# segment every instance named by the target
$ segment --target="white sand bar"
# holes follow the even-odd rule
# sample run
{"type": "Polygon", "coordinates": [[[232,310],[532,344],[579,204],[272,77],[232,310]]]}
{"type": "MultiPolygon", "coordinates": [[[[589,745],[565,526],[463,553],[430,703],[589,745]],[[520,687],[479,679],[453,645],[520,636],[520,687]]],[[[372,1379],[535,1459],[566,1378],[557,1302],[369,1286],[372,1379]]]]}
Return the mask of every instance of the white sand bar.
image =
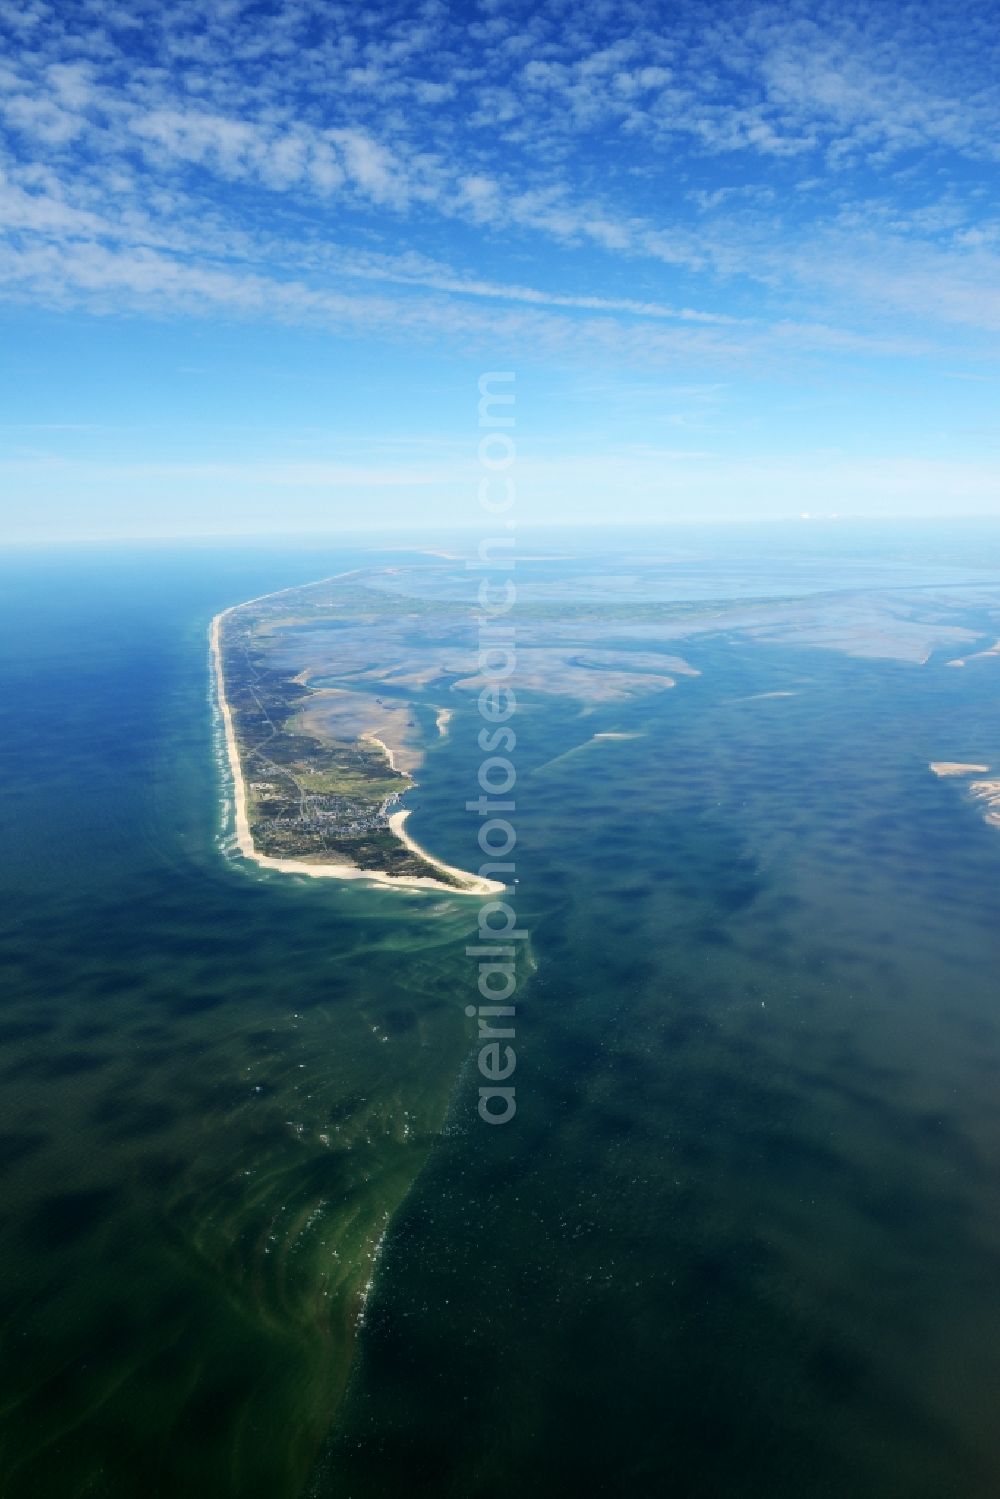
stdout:
{"type": "Polygon", "coordinates": [[[930,762],[929,767],[934,774],[940,777],[962,776],[976,774],[986,774],[990,768],[988,764],[957,762],[930,762]]]}

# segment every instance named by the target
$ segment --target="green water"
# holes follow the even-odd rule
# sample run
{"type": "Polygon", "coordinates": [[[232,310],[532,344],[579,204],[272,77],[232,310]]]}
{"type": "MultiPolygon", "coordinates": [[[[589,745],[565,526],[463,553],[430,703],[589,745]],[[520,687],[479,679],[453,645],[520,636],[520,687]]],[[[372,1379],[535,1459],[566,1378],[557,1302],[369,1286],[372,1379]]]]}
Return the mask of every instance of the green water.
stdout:
{"type": "Polygon", "coordinates": [[[262,877],[223,857],[221,787],[207,677],[207,622],[216,608],[271,583],[307,579],[319,560],[122,555],[89,559],[20,559],[5,568],[4,902],[0,1155],[4,1177],[2,1266],[4,1494],[299,1494],[342,1390],[375,1248],[435,1140],[465,1047],[466,1022],[453,1005],[469,908],[425,897],[262,877]]]}
{"type": "MultiPolygon", "coordinates": [[[[997,759],[1000,709],[991,678],[707,637],[683,650],[704,675],[662,696],[599,710],[583,731],[571,705],[529,699],[518,714],[518,906],[538,965],[518,1014],[518,1118],[502,1130],[479,1124],[464,1008],[476,995],[463,902],[248,873],[226,857],[204,635],[212,612],[270,589],[372,562],[339,552],[8,557],[0,574],[4,692],[0,1056],[2,1493],[6,1496],[331,1495],[644,1494],[984,1499],[997,1492],[1000,1294],[998,921],[1000,836],[926,767],[935,758],[997,759]],[[637,735],[576,749],[597,728],[637,735]]],[[[468,864],[476,831],[462,805],[475,791],[475,719],[461,712],[429,758],[409,826],[439,856],[468,864]]],[[[987,628],[982,602],[969,604],[968,622],[987,628]]]]}

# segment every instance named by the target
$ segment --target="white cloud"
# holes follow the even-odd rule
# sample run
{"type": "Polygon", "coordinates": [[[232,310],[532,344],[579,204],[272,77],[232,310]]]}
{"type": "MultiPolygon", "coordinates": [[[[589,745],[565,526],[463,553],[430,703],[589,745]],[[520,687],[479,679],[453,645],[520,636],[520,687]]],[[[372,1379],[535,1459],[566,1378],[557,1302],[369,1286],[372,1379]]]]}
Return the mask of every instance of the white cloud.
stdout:
{"type": "Polygon", "coordinates": [[[348,174],[354,183],[369,195],[375,203],[402,206],[408,197],[407,184],[399,172],[391,152],[363,131],[356,129],[343,129],[330,132],[332,138],[342,149],[348,174]]]}
{"type": "MultiPolygon", "coordinates": [[[[915,353],[933,343],[925,327],[996,328],[996,228],[975,179],[976,163],[992,159],[1000,111],[989,28],[980,17],[957,29],[945,14],[910,8],[887,19],[879,9],[824,1],[789,13],[773,5],[587,13],[544,2],[516,21],[503,7],[466,26],[446,6],[421,6],[418,23],[376,6],[362,11],[291,0],[269,16],[232,0],[191,8],[142,0],[128,6],[0,2],[0,20],[14,40],[0,72],[0,109],[9,129],[0,212],[19,240],[4,252],[9,294],[54,299],[105,297],[113,263],[134,304],[258,308],[261,315],[304,316],[320,295],[365,307],[343,278],[367,278],[435,293],[436,324],[469,336],[501,315],[467,308],[471,298],[547,310],[546,347],[607,342],[618,326],[620,348],[645,358],[677,353],[659,320],[704,323],[703,348],[739,358],[749,348],[915,353]],[[541,261],[549,289],[527,285],[519,270],[502,277],[434,269],[442,229],[452,238],[461,223],[465,259],[541,261]],[[845,161],[877,169],[882,203],[850,200],[845,161]],[[971,172],[942,195],[933,151],[949,152],[971,172]],[[892,178],[885,167],[908,152],[926,155],[892,178]],[[49,290],[31,267],[47,258],[58,273],[49,290]],[[721,152],[727,161],[724,184],[705,165],[721,152]],[[424,258],[425,274],[405,273],[406,254],[424,258]],[[137,61],[137,25],[153,62],[137,61]],[[391,236],[392,256],[371,254],[391,236]]],[[[417,317],[410,291],[381,298],[372,327],[388,326],[381,301],[398,308],[402,327],[417,317]]]]}
{"type": "Polygon", "coordinates": [[[44,146],[63,146],[84,132],[84,123],[79,117],[50,100],[36,98],[23,94],[14,94],[3,102],[3,112],[7,122],[17,132],[35,139],[44,146]]]}

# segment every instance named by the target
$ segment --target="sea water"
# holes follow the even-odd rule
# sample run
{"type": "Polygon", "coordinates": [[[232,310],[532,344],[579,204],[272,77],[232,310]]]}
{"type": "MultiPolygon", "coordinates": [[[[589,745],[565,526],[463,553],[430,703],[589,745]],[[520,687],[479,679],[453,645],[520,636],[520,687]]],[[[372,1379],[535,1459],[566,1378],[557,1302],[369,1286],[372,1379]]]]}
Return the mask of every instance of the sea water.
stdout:
{"type": "MultiPolygon", "coordinates": [[[[516,1120],[495,1130],[481,1124],[467,1004],[476,998],[467,906],[447,897],[269,876],[228,858],[206,650],[209,618],[228,603],[380,559],[347,547],[6,554],[0,575],[4,691],[0,1052],[2,1463],[5,1494],[332,1496],[673,1492],[687,1496],[984,1496],[996,1493],[1000,1302],[998,919],[1000,836],[927,762],[1000,759],[1000,702],[991,676],[706,636],[678,647],[702,675],[583,723],[573,704],[528,699],[518,714],[517,907],[536,964],[519,998],[516,1120]]],[[[475,853],[476,716],[460,709],[426,760],[409,827],[437,856],[468,867],[475,853]]],[[[917,541],[901,551],[806,561],[773,560],[762,592],[850,575],[848,585],[995,579],[977,548],[928,549],[917,541]]],[[[749,594],[765,563],[732,549],[718,563],[749,594]]],[[[986,629],[981,597],[962,619],[986,629]]]]}

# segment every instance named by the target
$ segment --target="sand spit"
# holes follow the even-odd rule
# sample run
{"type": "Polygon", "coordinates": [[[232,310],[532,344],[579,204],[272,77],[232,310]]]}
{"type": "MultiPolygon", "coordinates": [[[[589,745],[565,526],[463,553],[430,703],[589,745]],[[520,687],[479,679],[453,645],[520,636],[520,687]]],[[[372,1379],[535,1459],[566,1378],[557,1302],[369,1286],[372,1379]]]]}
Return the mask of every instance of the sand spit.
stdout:
{"type": "MultiPolygon", "coordinates": [[[[359,880],[401,888],[434,889],[449,894],[491,894],[503,891],[506,887],[500,883],[451,868],[419,848],[402,830],[408,812],[395,813],[389,820],[390,829],[412,851],[418,852],[428,863],[460,882],[459,887],[425,876],[393,876],[380,871],[363,870],[348,862],[322,863],[277,858],[260,853],[255,847],[248,822],[246,790],[232,716],[225,694],[220,635],[222,621],[243,604],[223,611],[213,619],[210,632],[210,644],[217,700],[222,718],[228,761],[233,783],[236,843],[241,855],[261,867],[284,873],[316,878],[359,880]]],[[[375,739],[383,750],[392,766],[392,754],[381,740],[375,739]]]]}
{"type": "MultiPolygon", "coordinates": [[[[442,871],[463,882],[462,892],[480,895],[502,893],[508,888],[504,883],[473,875],[467,872],[445,864],[430,854],[405,831],[405,823],[410,814],[409,809],[402,809],[390,815],[388,822],[390,828],[397,838],[412,852],[442,871]]],[[[440,882],[428,881],[426,883],[438,884],[440,882]]]]}

